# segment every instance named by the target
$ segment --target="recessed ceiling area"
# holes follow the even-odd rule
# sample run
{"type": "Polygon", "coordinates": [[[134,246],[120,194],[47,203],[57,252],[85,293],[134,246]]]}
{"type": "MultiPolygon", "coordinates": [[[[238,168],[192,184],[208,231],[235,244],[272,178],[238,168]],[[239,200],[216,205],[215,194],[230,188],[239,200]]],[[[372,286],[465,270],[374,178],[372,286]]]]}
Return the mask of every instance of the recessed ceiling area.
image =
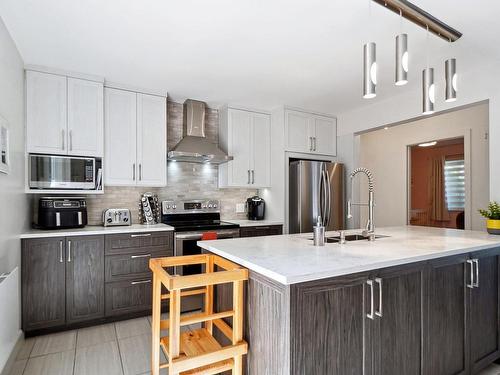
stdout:
{"type": "MultiPolygon", "coordinates": [[[[394,87],[394,37],[401,31],[399,17],[375,3],[371,4],[371,19],[368,11],[369,1],[314,0],[310,1],[232,1],[228,0],[198,1],[188,0],[178,1],[86,0],[69,2],[57,0],[2,0],[0,4],[0,15],[12,36],[26,64],[34,64],[103,76],[110,81],[151,89],[168,91],[173,100],[181,101],[188,97],[208,102],[212,106],[228,103],[264,109],[271,109],[282,104],[336,114],[371,103],[361,97],[362,73],[362,46],[367,41],[377,41],[378,78],[377,101],[419,87],[423,68],[426,62],[425,31],[404,20],[402,30],[409,34],[410,67],[408,86],[394,87]]],[[[500,60],[500,50],[495,47],[500,28],[496,18],[500,11],[499,2],[482,0],[457,4],[454,0],[419,0],[415,4],[463,33],[463,37],[451,46],[440,38],[430,37],[429,59],[436,69],[436,81],[444,79],[444,58],[457,57],[459,73],[471,66],[500,60]]],[[[414,98],[417,106],[421,98],[414,98]]]]}

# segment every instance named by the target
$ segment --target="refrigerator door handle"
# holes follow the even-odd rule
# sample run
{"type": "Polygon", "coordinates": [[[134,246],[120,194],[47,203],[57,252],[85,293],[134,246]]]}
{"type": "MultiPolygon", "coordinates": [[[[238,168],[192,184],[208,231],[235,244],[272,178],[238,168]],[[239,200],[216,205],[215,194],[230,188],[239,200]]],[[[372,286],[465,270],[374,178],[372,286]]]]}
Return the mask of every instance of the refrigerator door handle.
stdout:
{"type": "Polygon", "coordinates": [[[325,170],[321,170],[321,183],[323,190],[323,201],[322,214],[323,226],[327,227],[328,215],[328,211],[327,194],[328,184],[325,170]]]}
{"type": "Polygon", "coordinates": [[[327,199],[326,208],[327,212],[326,213],[326,223],[325,227],[328,228],[329,225],[331,220],[331,204],[332,206],[331,197],[331,186],[330,177],[328,171],[329,170],[325,170],[325,176],[327,191],[328,201],[327,199]]]}

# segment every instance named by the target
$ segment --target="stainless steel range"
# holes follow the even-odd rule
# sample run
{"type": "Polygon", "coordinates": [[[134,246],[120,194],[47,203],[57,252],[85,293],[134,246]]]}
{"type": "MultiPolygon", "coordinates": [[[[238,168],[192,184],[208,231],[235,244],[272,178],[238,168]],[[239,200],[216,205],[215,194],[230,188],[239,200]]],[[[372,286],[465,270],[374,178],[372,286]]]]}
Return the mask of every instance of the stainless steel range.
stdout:
{"type": "MultiPolygon", "coordinates": [[[[162,223],[175,227],[175,235],[174,252],[175,256],[202,254],[202,249],[197,245],[197,241],[202,240],[204,234],[208,232],[215,232],[218,239],[232,238],[239,237],[239,225],[233,223],[225,222],[220,220],[220,201],[211,199],[207,200],[198,199],[200,200],[182,200],[178,201],[170,200],[162,201],[162,223]]],[[[183,311],[191,310],[201,308],[201,296],[192,296],[183,298],[183,311]]],[[[201,265],[190,265],[181,267],[175,270],[175,274],[182,275],[198,274],[202,272],[201,265]]]]}

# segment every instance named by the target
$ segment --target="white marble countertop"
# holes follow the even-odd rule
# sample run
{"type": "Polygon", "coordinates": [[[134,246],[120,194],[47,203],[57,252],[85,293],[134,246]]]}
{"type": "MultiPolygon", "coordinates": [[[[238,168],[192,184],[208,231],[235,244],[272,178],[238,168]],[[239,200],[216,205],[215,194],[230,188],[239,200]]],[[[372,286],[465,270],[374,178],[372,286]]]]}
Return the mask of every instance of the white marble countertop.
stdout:
{"type": "Polygon", "coordinates": [[[240,225],[240,227],[247,227],[262,226],[281,225],[285,224],[281,221],[265,220],[226,220],[222,219],[223,221],[232,223],[240,225]]]}
{"type": "Polygon", "coordinates": [[[175,229],[169,225],[161,224],[149,225],[135,224],[128,226],[117,226],[113,227],[95,226],[87,226],[83,228],[68,229],[50,230],[32,229],[28,231],[20,236],[21,239],[38,238],[60,237],[71,236],[93,235],[112,234],[143,232],[173,231],[175,229]]]}
{"type": "MultiPolygon", "coordinates": [[[[489,235],[483,232],[412,226],[377,228],[375,234],[391,236],[377,239],[373,242],[365,241],[352,241],[345,244],[331,243],[321,247],[315,247],[311,239],[313,234],[302,234],[230,239],[198,242],[199,246],[276,281],[285,285],[338,276],[454,255],[500,246],[500,236],[489,235]]],[[[338,232],[328,232],[327,235],[336,235],[338,232]]]]}

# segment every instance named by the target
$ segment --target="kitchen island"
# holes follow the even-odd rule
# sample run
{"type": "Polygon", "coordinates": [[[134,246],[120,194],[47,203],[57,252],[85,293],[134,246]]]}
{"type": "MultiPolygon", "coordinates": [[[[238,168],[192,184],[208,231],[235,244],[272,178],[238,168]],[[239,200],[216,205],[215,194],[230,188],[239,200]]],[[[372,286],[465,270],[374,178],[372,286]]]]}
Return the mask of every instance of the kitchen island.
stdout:
{"type": "MultiPolygon", "coordinates": [[[[249,374],[459,374],[476,373],[500,357],[500,299],[499,294],[500,238],[479,232],[409,226],[377,229],[377,234],[386,236],[373,242],[355,241],[344,244],[330,243],[323,247],[313,247],[311,234],[287,235],[256,238],[198,242],[202,248],[237,263],[251,271],[246,293],[246,339],[249,344],[247,368],[249,374]]],[[[217,308],[230,308],[230,290],[219,287],[216,291],[217,308]]]]}

